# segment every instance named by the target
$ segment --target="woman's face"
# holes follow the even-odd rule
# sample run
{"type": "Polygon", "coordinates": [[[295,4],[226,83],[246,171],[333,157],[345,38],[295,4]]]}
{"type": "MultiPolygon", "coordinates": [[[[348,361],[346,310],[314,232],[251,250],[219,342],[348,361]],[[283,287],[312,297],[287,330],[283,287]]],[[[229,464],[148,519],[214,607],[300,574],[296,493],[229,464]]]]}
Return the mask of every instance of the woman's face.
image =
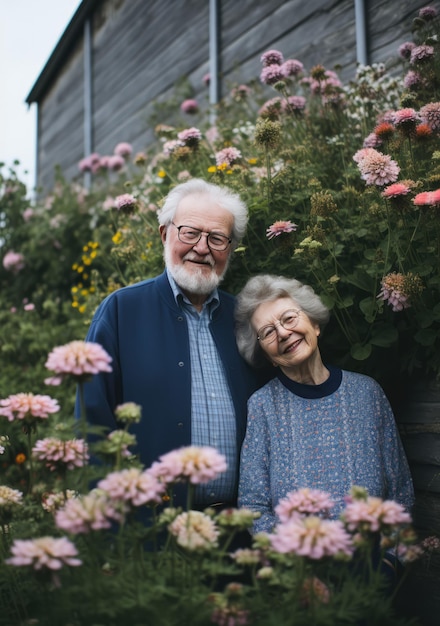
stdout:
{"type": "Polygon", "coordinates": [[[295,301],[288,297],[283,297],[273,301],[263,303],[257,307],[251,319],[252,327],[260,337],[259,342],[262,349],[273,364],[287,369],[304,364],[318,350],[318,339],[320,332],[319,325],[312,322],[309,318],[300,308],[295,301]]]}

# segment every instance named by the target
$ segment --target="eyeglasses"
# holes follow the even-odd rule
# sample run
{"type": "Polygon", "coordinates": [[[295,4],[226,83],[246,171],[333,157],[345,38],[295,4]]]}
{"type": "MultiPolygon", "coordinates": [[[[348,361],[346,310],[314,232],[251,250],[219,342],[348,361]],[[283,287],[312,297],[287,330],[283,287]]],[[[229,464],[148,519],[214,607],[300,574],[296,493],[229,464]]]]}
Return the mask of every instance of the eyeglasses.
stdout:
{"type": "Polygon", "coordinates": [[[170,223],[177,228],[179,241],[185,244],[194,246],[198,243],[203,235],[207,235],[207,243],[210,249],[218,251],[223,251],[227,249],[231,243],[232,239],[223,234],[212,232],[205,232],[199,229],[184,225],[178,226],[172,222],[170,223]]]}
{"type": "Polygon", "coordinates": [[[289,331],[294,329],[298,323],[300,311],[292,309],[284,312],[277,323],[264,326],[257,331],[257,339],[262,343],[268,344],[273,342],[277,336],[277,327],[280,326],[289,331]]]}

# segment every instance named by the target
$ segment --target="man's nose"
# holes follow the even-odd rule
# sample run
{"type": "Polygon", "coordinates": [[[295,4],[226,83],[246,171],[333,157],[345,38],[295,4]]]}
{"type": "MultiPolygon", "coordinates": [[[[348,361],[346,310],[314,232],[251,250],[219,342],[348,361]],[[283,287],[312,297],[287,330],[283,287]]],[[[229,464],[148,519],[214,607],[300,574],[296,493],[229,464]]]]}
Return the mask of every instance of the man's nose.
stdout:
{"type": "Polygon", "coordinates": [[[205,255],[209,253],[210,253],[210,249],[208,245],[208,235],[204,233],[202,233],[199,241],[193,247],[199,255],[205,255]]]}

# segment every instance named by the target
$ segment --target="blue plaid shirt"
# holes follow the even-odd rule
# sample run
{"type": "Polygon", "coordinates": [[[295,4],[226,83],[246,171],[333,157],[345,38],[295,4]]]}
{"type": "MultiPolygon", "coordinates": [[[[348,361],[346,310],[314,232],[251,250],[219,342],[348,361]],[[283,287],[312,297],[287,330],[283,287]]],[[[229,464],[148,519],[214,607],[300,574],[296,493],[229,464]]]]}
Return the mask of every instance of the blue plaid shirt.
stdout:
{"type": "Polygon", "coordinates": [[[204,304],[202,311],[198,312],[182,292],[168,271],[167,274],[177,303],[184,313],[188,324],[191,365],[191,418],[192,446],[212,446],[226,457],[228,470],[217,479],[207,484],[197,486],[195,492],[195,504],[199,507],[220,502],[227,502],[233,499],[235,490],[237,458],[235,412],[224,369],[209,328],[212,313],[219,305],[218,293],[215,289],[204,304]]]}

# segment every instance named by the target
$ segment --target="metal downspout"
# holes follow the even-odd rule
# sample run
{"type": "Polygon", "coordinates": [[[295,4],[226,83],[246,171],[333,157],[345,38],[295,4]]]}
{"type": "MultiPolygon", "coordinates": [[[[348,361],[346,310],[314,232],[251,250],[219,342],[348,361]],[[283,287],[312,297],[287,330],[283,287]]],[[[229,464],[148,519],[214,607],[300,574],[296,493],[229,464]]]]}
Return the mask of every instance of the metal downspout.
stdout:
{"type": "Polygon", "coordinates": [[[355,0],[355,15],[356,37],[357,63],[361,65],[368,65],[367,29],[366,18],[366,1],[362,0],[355,0]]]}
{"type": "Polygon", "coordinates": [[[219,35],[219,0],[210,0],[209,9],[209,72],[210,76],[209,91],[210,115],[210,122],[214,125],[216,118],[215,105],[219,102],[220,94],[220,70],[219,47],[220,36],[219,35]]]}
{"type": "MultiPolygon", "coordinates": [[[[92,37],[91,18],[89,17],[85,20],[84,27],[84,114],[84,157],[88,156],[92,153],[93,147],[93,115],[92,92],[92,37]]],[[[86,188],[91,188],[91,172],[85,172],[84,177],[84,184],[86,188]]]]}

